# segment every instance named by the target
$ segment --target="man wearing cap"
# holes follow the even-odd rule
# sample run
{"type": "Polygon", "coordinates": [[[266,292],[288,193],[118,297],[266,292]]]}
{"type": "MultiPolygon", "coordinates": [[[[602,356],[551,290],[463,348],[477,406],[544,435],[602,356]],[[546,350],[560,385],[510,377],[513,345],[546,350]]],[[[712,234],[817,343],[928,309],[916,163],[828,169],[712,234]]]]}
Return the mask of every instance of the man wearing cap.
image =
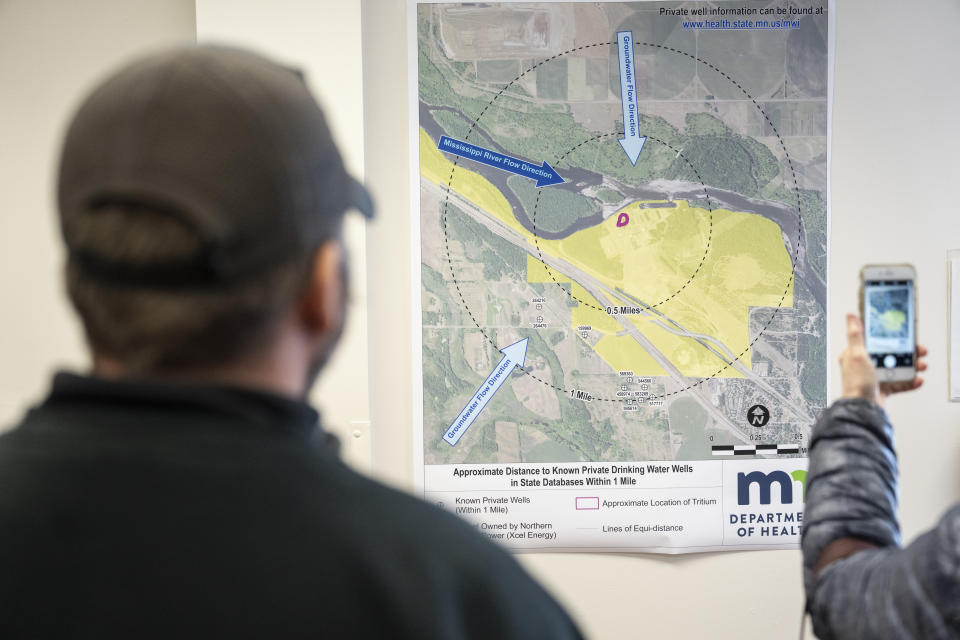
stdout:
{"type": "Polygon", "coordinates": [[[0,637],[125,637],[578,638],[578,632],[563,610],[506,554],[457,517],[349,471],[338,458],[336,445],[304,398],[341,334],[347,293],[341,220],[348,208],[370,217],[374,208],[364,188],[347,174],[319,108],[297,73],[244,51],[214,47],[193,47],[151,55],[119,71],[92,92],[71,122],[63,147],[58,189],[61,226],[67,249],[67,292],[82,321],[94,364],[90,375],[57,374],[48,397],[0,440],[0,637]]]}

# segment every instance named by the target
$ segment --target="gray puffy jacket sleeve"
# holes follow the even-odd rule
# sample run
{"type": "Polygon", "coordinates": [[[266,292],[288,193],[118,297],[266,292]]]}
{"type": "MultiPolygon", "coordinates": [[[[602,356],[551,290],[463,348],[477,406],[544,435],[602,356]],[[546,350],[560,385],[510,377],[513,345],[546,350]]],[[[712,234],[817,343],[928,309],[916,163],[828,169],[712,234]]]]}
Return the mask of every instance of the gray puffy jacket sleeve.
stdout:
{"type": "Polygon", "coordinates": [[[900,548],[900,532],[896,517],[897,466],[892,430],[884,410],[863,400],[840,400],[824,413],[814,428],[810,447],[802,546],[807,604],[816,634],[822,639],[920,639],[960,638],[960,506],[952,508],[934,529],[924,534],[906,548],[900,548]],[[858,538],[881,548],[861,551],[829,565],[815,580],[811,571],[830,542],[843,538],[858,538]]]}

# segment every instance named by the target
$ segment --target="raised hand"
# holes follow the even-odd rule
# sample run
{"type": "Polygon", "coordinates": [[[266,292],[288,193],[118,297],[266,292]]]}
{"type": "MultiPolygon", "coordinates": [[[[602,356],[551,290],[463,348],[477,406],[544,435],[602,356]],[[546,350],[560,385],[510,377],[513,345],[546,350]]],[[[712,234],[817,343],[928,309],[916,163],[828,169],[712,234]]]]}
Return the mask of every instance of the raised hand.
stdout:
{"type": "MultiPolygon", "coordinates": [[[[917,389],[923,384],[923,378],[918,375],[913,380],[878,383],[874,364],[865,347],[862,322],[859,317],[853,314],[846,315],[848,345],[839,358],[842,381],[842,398],[860,398],[882,405],[890,394],[917,389]]],[[[922,372],[928,367],[925,358],[928,352],[926,348],[918,345],[917,350],[917,371],[922,372]]]]}

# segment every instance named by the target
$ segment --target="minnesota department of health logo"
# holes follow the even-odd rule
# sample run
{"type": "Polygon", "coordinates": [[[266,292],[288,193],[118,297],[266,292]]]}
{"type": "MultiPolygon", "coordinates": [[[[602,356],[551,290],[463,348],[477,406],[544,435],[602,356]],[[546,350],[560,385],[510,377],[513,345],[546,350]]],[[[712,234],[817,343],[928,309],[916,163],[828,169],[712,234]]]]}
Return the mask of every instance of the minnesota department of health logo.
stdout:
{"type": "Polygon", "coordinates": [[[778,470],[766,473],[759,471],[755,471],[748,473],[739,472],[737,476],[738,492],[738,505],[750,505],[750,487],[756,484],[759,488],[759,503],[763,505],[771,504],[772,485],[779,484],[780,504],[792,504],[796,497],[800,503],[805,500],[805,485],[807,472],[803,470],[797,470],[790,473],[778,470]],[[795,482],[800,483],[799,496],[795,496],[795,482]]]}

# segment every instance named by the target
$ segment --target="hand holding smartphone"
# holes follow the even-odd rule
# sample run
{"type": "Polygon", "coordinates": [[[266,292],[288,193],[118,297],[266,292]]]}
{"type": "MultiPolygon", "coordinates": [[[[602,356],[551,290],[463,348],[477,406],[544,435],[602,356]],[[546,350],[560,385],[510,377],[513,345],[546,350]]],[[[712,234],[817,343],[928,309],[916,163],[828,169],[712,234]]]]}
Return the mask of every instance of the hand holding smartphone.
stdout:
{"type": "Polygon", "coordinates": [[[916,273],[912,265],[866,265],[861,271],[860,313],[863,320],[865,347],[876,368],[879,383],[913,381],[917,374],[916,313],[916,273]]]}

